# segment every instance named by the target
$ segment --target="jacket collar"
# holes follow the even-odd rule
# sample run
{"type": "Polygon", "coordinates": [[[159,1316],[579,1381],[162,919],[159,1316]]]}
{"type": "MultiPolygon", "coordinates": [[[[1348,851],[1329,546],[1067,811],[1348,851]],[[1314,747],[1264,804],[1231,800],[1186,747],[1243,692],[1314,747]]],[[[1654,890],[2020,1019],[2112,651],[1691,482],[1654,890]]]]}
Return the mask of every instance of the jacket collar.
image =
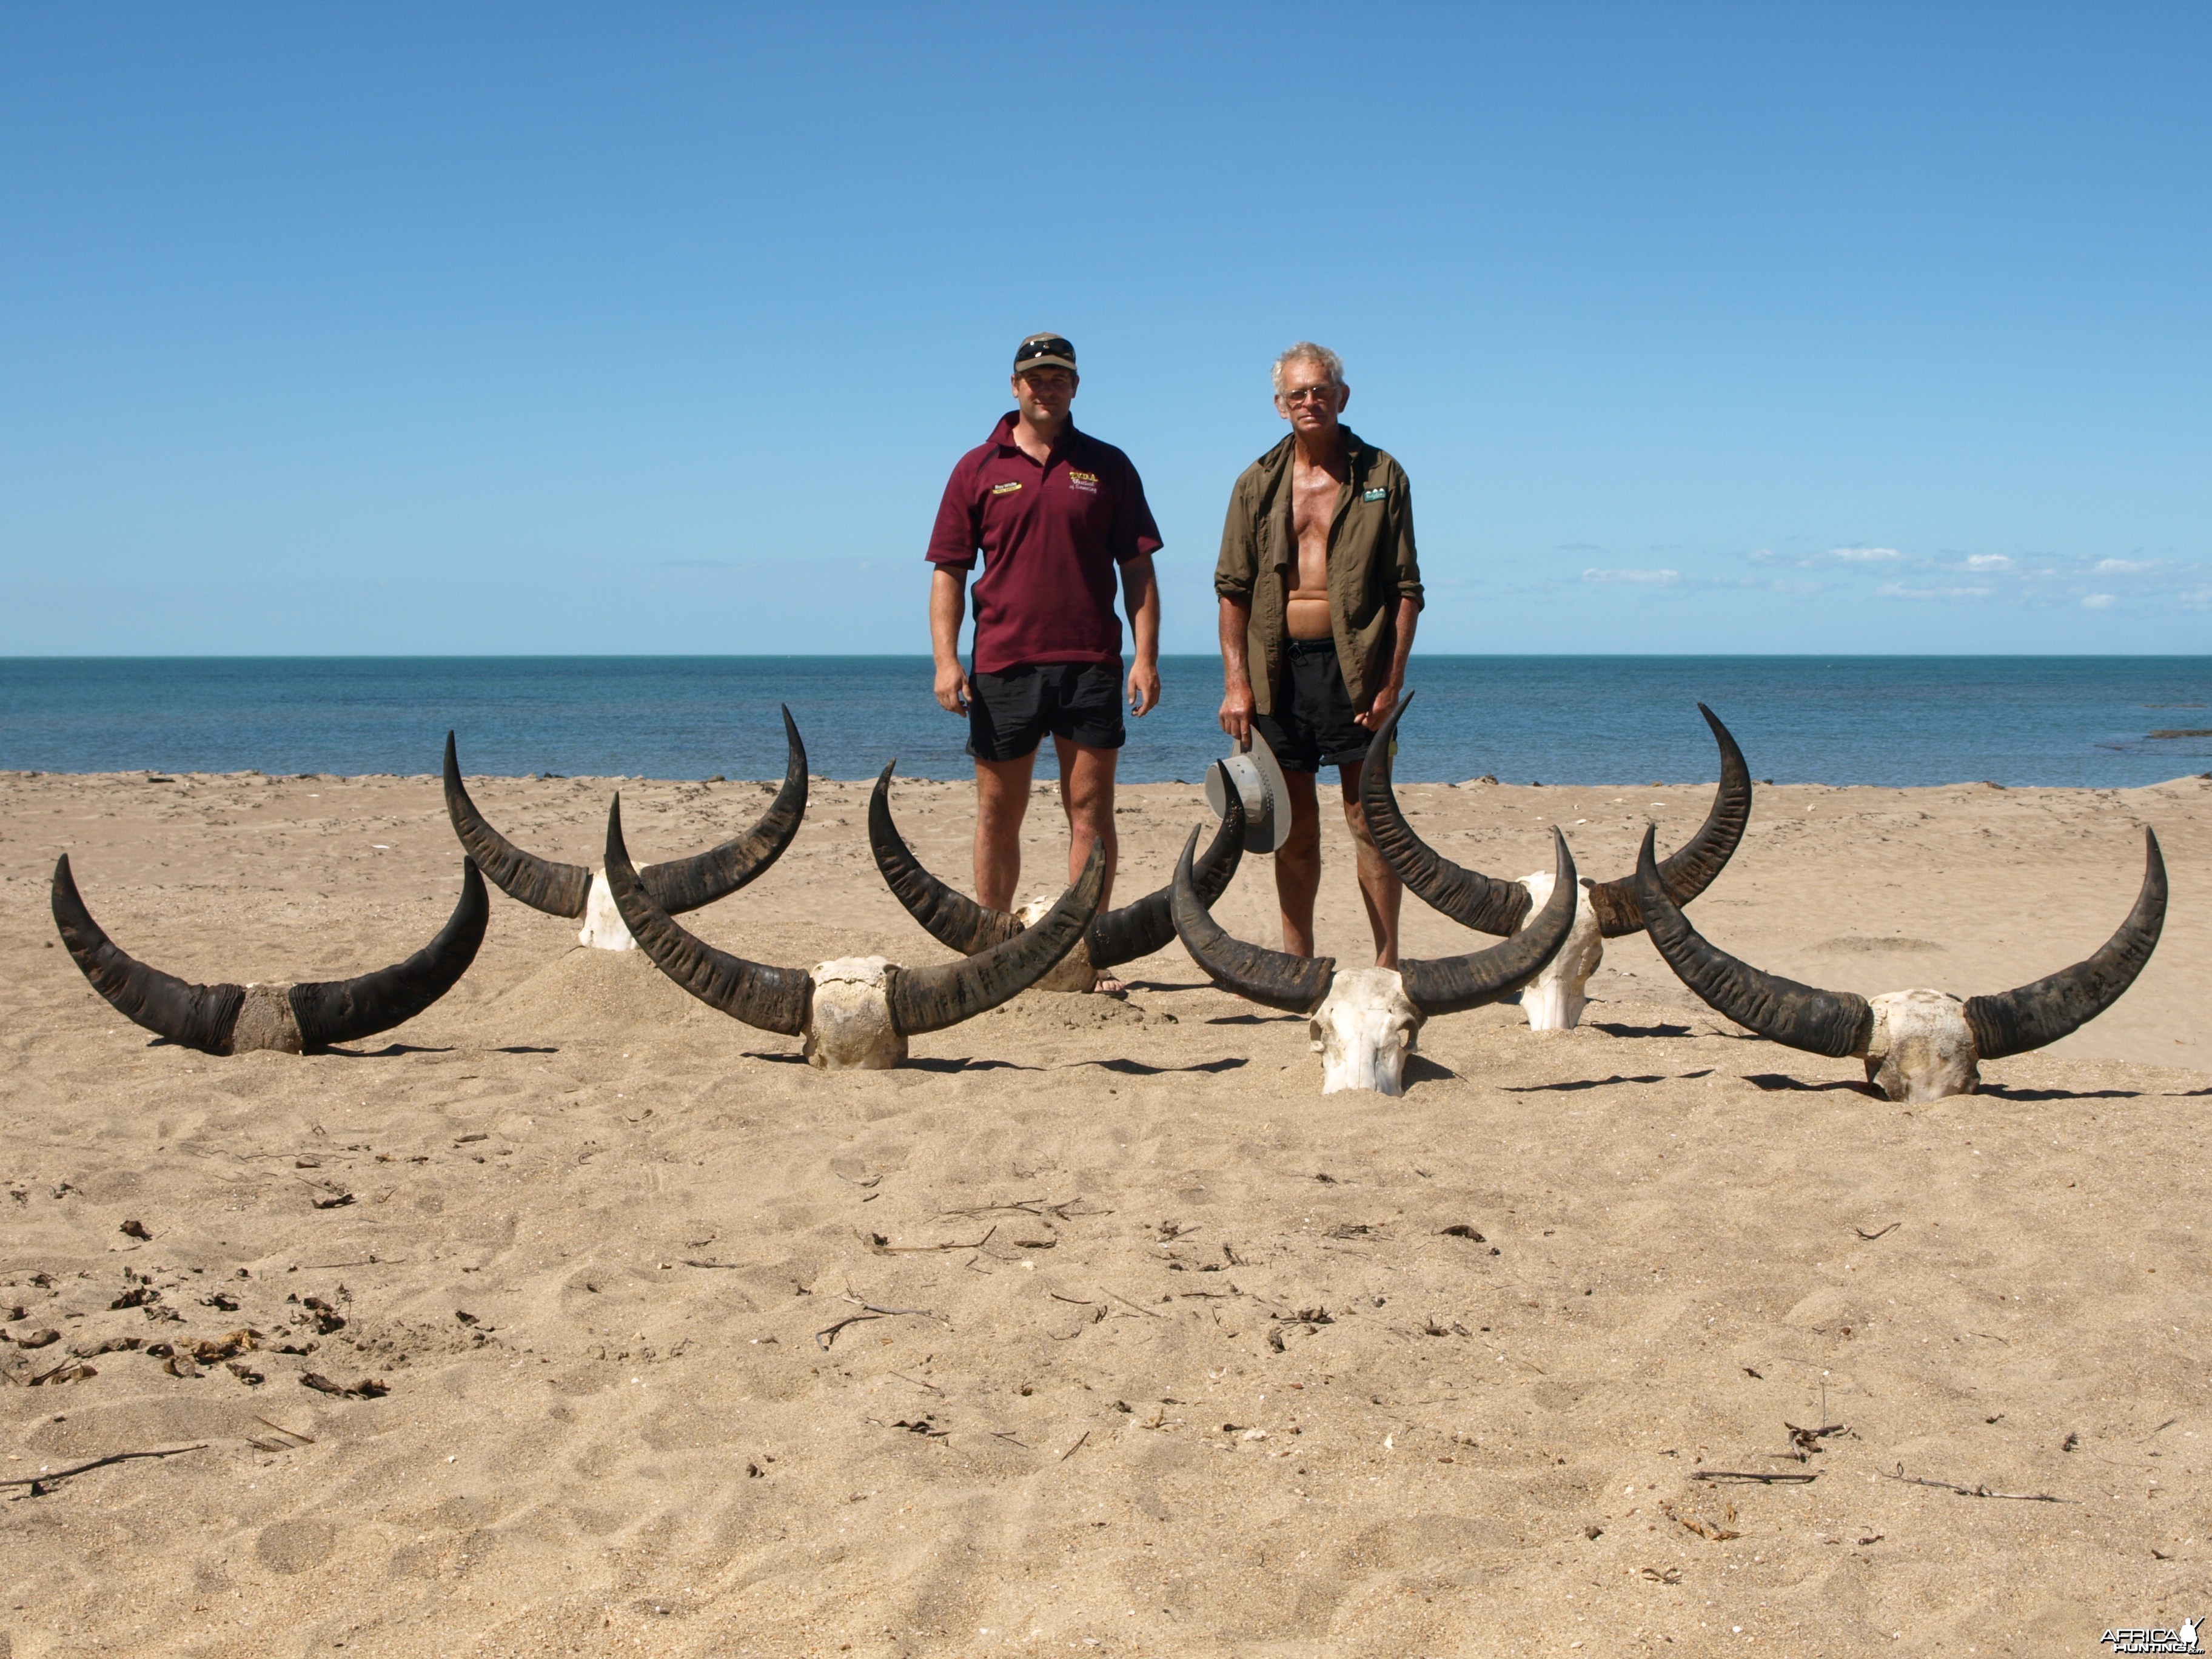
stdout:
{"type": "MultiPolygon", "coordinates": [[[[1295,451],[1295,434],[1287,435],[1257,461],[1267,481],[1267,491],[1271,499],[1291,471],[1295,451]]],[[[1341,428],[1346,445],[1348,483],[1354,488],[1364,488],[1375,452],[1349,427],[1341,428]]]]}

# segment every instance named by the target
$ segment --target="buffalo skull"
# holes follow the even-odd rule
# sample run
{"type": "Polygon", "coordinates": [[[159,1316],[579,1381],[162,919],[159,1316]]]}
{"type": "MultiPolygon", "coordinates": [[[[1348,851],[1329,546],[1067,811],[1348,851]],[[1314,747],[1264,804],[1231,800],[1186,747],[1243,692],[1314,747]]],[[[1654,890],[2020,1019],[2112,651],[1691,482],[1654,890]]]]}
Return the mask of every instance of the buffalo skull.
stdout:
{"type": "Polygon", "coordinates": [[[1943,991],[1916,988],[1872,998],[1809,988],[1759,970],[1712,945],[1693,929],[1668,892],[1653,860],[1653,834],[1644,834],[1636,877],[1637,892],[1650,936],[1674,973],[1713,1009],[1771,1041],[1833,1058],[1861,1056],[1869,1079],[1893,1101],[1916,1103],[1977,1091],[1979,1062],[2033,1050],[2058,1040],[2102,1012],[2128,988],[2148,961],[2162,930],[2167,895],[2166,873],[2155,835],[2145,827],[2146,870],[2136,904],[2112,939],[2088,958],[2043,979],[1999,995],[1961,999],[1943,991]]]}

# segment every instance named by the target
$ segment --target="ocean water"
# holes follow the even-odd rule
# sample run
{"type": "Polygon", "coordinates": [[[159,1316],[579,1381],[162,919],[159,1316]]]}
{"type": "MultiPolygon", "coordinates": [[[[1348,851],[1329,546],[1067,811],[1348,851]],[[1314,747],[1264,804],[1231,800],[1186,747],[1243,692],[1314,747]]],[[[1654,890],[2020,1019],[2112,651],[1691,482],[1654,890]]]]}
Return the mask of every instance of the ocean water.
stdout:
{"type": "MultiPolygon", "coordinates": [[[[927,657],[485,658],[0,659],[0,769],[50,772],[260,770],[270,774],[434,774],[452,727],[466,774],[769,777],[784,765],[778,703],[791,706],[817,775],[865,779],[896,756],[903,775],[969,776],[964,723],[937,708],[927,657]]],[[[2212,659],[1936,657],[1456,657],[1416,654],[1408,683],[1419,696],[1401,727],[1398,775],[1407,781],[1601,783],[1705,781],[1717,776],[1715,747],[1695,708],[1703,700],[1730,726],[1758,779],[1907,786],[1978,780],[2015,785],[2129,787],[2212,769],[2212,659]]],[[[1120,775],[1130,781],[1196,781],[1226,744],[1215,723],[1221,684],[1213,657],[1165,658],[1162,707],[1131,726],[1120,775]]],[[[1046,744],[1039,775],[1054,769],[1046,744]]]]}

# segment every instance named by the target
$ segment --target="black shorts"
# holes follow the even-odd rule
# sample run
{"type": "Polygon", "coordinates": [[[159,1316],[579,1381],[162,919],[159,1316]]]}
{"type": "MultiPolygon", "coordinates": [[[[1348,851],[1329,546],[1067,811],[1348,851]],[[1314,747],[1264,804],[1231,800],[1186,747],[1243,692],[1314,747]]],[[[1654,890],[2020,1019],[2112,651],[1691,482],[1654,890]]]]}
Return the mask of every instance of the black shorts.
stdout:
{"type": "Polygon", "coordinates": [[[1014,761],[1034,753],[1047,733],[1092,748],[1118,749],[1125,743],[1121,665],[1117,663],[1065,663],[1024,665],[1002,672],[971,673],[970,736],[966,752],[981,761],[1014,761]]]}
{"type": "Polygon", "coordinates": [[[1285,771],[1316,773],[1323,766],[1362,762],[1373,735],[1357,724],[1333,640],[1287,640],[1282,678],[1275,689],[1273,714],[1255,713],[1254,722],[1285,771]]]}

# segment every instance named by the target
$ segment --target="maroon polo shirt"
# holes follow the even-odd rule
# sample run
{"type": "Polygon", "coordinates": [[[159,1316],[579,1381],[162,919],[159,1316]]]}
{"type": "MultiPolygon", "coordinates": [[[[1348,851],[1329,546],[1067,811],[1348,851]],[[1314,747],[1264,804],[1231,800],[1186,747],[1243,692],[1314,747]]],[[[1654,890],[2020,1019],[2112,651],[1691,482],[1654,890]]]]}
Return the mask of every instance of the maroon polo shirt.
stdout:
{"type": "Polygon", "coordinates": [[[946,485],[927,556],[932,564],[951,569],[972,570],[980,550],[985,568],[973,586],[975,620],[972,672],[999,672],[1029,663],[1120,663],[1121,626],[1115,611],[1117,567],[1163,546],[1137,471],[1123,453],[1067,425],[1042,466],[1018,448],[1012,438],[1016,413],[1002,417],[989,441],[962,457],[946,485]]]}

